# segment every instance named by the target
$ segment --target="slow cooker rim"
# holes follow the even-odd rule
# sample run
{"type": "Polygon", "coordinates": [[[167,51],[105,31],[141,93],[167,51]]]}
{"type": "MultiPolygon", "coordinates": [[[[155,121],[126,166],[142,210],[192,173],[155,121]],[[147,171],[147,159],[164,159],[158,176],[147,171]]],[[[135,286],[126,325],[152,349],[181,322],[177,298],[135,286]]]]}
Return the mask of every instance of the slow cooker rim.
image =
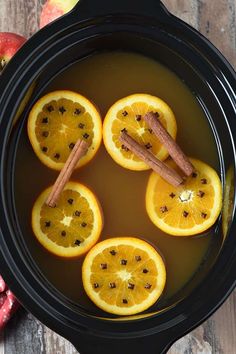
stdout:
{"type": "MultiPolygon", "coordinates": [[[[14,71],[13,70],[14,65],[16,66],[18,60],[20,56],[20,54],[22,59],[28,50],[28,55],[30,52],[29,47],[28,45],[27,50],[23,48],[21,52],[19,53],[19,57],[17,55],[13,60],[11,65],[7,69],[2,78],[6,81],[8,77],[9,83],[10,85],[10,72],[14,71]]],[[[61,28],[61,24],[59,23],[63,23],[65,19],[65,18],[58,21],[54,24],[49,27],[55,32],[56,28],[61,28]]],[[[40,32],[37,36],[37,38],[33,39],[35,41],[34,43],[35,45],[38,40],[41,34],[40,32]]],[[[19,70],[16,70],[16,74],[19,73],[20,69],[19,67],[19,70]]],[[[226,64],[227,66],[227,64],[223,58],[224,64],[226,64]]],[[[230,71],[233,69],[228,67],[229,71],[230,71]]],[[[3,103],[1,98],[0,105],[3,103]]],[[[31,46],[33,46],[33,43],[31,40],[31,46]]],[[[3,162],[3,155],[2,158],[1,162],[3,162]]],[[[235,282],[234,280],[233,285],[234,287],[235,282]]],[[[4,186],[1,186],[1,188],[4,188],[4,186]]],[[[14,284],[13,286],[13,291],[14,289],[14,284]]],[[[3,83],[4,85],[4,81],[3,79],[3,83]]],[[[231,290],[232,289],[228,290],[231,291],[231,290]]],[[[228,294],[224,295],[227,296],[227,295],[228,294]]],[[[202,321],[202,320],[203,319],[199,320],[202,321]]],[[[46,34],[46,29],[45,32],[46,34]]],[[[43,30],[42,33],[44,32],[43,30]]],[[[29,57],[28,60],[30,59],[29,57]]]]}

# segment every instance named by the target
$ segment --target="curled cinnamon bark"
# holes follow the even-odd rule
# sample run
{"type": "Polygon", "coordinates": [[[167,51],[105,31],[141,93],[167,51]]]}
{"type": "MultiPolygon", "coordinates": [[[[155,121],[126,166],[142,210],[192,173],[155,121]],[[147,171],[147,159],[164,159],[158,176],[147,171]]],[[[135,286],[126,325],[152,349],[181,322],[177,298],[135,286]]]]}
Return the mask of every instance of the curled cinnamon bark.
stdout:
{"type": "Polygon", "coordinates": [[[165,147],[169,153],[172,158],[183,172],[184,172],[186,176],[190,176],[194,171],[194,167],[193,166],[186,155],[184,153],[176,142],[162,125],[160,121],[157,117],[155,113],[151,112],[148,112],[144,117],[144,119],[152,130],[153,132],[159,140],[165,147]]]}
{"type": "Polygon", "coordinates": [[[144,147],[141,145],[125,132],[121,132],[120,139],[121,142],[130,150],[141,159],[156,172],[164,179],[169,183],[176,187],[180,185],[183,181],[182,177],[175,171],[161,161],[156,158],[153,154],[144,147]]]}
{"type": "Polygon", "coordinates": [[[66,184],[69,180],[78,162],[86,153],[88,149],[88,143],[83,140],[79,139],[75,145],[56,181],[46,202],[46,204],[50,207],[55,207],[59,197],[64,188],[66,184]]]}

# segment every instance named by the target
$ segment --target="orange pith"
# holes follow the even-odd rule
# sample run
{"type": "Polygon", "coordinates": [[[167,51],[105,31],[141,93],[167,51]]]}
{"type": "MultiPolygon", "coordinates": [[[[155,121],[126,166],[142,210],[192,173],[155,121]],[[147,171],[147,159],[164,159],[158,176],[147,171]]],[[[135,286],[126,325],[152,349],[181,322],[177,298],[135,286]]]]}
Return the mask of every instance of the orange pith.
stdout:
{"type": "Polygon", "coordinates": [[[99,243],[90,250],[85,259],[82,270],[84,287],[87,294],[96,305],[107,312],[119,315],[129,315],[138,313],[145,310],[155,303],[162,293],[165,285],[166,277],[165,267],[162,258],[158,253],[151,245],[144,241],[133,237],[119,237],[105,240],[99,243]]]}
{"type": "Polygon", "coordinates": [[[126,131],[138,142],[153,153],[156,157],[162,160],[166,159],[168,155],[167,151],[160,143],[146,123],[143,118],[145,114],[151,111],[157,113],[158,118],[173,138],[175,139],[177,128],[175,118],[173,113],[169,106],[163,101],[160,98],[146,94],[134,94],[117,101],[109,110],[105,118],[103,126],[103,137],[105,146],[108,152],[117,163],[126,168],[133,170],[146,170],[150,168],[134,154],[123,146],[119,139],[121,131],[126,131]]]}
{"type": "MultiPolygon", "coordinates": [[[[196,170],[193,175],[187,178],[183,184],[178,187],[174,187],[162,179],[159,175],[152,173],[149,179],[146,192],[146,207],[148,215],[154,224],[166,233],[177,236],[189,236],[204,232],[214,224],[221,210],[222,204],[222,189],[220,180],[216,172],[208,165],[196,159],[190,159],[196,170]]],[[[172,160],[167,163],[178,172],[179,170],[172,160]]]]}
{"type": "Polygon", "coordinates": [[[82,139],[89,143],[89,148],[87,153],[79,162],[77,167],[82,166],[90,161],[94,156],[100,145],[102,137],[102,128],[100,115],[94,105],[88,100],[80,94],[70,91],[54,91],[41,98],[34,106],[30,113],[28,123],[28,134],[33,148],[36,154],[42,162],[51,168],[58,170],[62,168],[75,144],[78,139],[82,139]]]}
{"type": "Polygon", "coordinates": [[[41,244],[49,251],[59,256],[66,257],[76,257],[88,251],[97,241],[101,232],[103,224],[101,210],[100,206],[96,198],[88,188],[81,184],[73,182],[69,182],[65,187],[59,199],[55,208],[51,208],[45,204],[45,202],[51,190],[51,187],[46,189],[38,198],[35,203],[32,212],[32,226],[36,237],[41,244]]]}

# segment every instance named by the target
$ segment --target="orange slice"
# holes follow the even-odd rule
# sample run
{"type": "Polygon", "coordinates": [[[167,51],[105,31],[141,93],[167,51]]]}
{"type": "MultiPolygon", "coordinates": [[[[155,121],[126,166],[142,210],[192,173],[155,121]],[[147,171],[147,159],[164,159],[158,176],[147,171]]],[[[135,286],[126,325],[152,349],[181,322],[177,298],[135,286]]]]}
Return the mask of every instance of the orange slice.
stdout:
{"type": "Polygon", "coordinates": [[[28,135],[33,148],[36,154],[43,164],[51,168],[57,170],[61,170],[75,144],[79,138],[88,142],[89,146],[88,152],[78,163],[77,167],[81,167],[90,161],[97,152],[102,140],[102,125],[100,115],[95,107],[88,99],[77,93],[70,91],[54,91],[39,99],[33,107],[29,115],[28,122],[28,135]]]}
{"type": "Polygon", "coordinates": [[[167,151],[155,136],[142,117],[150,111],[156,112],[160,121],[174,139],[176,138],[177,129],[175,117],[171,109],[164,101],[157,97],[146,94],[133,94],[117,101],[108,111],[103,124],[103,138],[106,149],[112,158],[123,167],[128,169],[140,171],[141,170],[148,170],[150,167],[125,147],[119,140],[121,131],[127,131],[129,135],[152,152],[155,156],[161,160],[165,160],[168,155],[167,151]]]}
{"type": "Polygon", "coordinates": [[[228,231],[229,228],[232,221],[233,212],[234,204],[234,193],[235,189],[234,176],[234,172],[233,165],[230,165],[229,169],[227,170],[226,175],[224,189],[224,197],[222,211],[222,228],[224,240],[226,238],[228,231]]]}
{"type": "Polygon", "coordinates": [[[47,188],[38,198],[33,206],[32,215],[32,227],[35,235],[38,240],[47,250],[56,255],[66,258],[80,256],[89,250],[97,241],[100,235],[103,226],[103,222],[101,208],[95,196],[88,188],[81,184],[73,182],[69,182],[65,187],[59,199],[55,208],[48,207],[45,202],[51,190],[51,187],[47,188]]]}
{"type": "MultiPolygon", "coordinates": [[[[183,185],[175,188],[165,181],[157,173],[151,173],[148,183],[146,193],[146,209],[149,216],[153,223],[164,232],[176,236],[190,236],[204,232],[214,224],[220,213],[222,206],[222,188],[220,179],[216,171],[206,164],[196,159],[190,159],[196,170],[193,175],[187,178],[183,185]]],[[[168,165],[180,173],[180,172],[173,161],[169,161],[168,165]]]]}
{"type": "Polygon", "coordinates": [[[164,263],[162,258],[154,248],[148,243],[137,238],[127,237],[110,238],[99,243],[92,248],[85,258],[82,269],[82,275],[84,288],[88,296],[98,307],[107,312],[118,315],[130,315],[139,313],[145,310],[154,304],[158,299],[162,293],[166,282],[166,272],[164,263]]]}

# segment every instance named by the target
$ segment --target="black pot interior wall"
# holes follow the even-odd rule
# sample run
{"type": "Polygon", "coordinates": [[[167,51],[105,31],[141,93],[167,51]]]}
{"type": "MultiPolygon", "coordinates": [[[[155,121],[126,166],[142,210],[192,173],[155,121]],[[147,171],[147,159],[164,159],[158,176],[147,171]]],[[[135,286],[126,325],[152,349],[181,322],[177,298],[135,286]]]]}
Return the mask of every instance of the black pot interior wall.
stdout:
{"type": "MultiPolygon", "coordinates": [[[[143,36],[120,32],[92,38],[77,42],[64,50],[62,47],[60,52],[51,60],[32,85],[25,97],[24,107],[20,107],[18,114],[19,120],[11,140],[17,140],[28,112],[30,108],[50,81],[60,72],[64,70],[70,65],[79,60],[96,52],[116,50],[134,51],[156,59],[176,73],[189,87],[196,96],[205,111],[214,134],[219,154],[219,162],[223,180],[226,171],[233,159],[233,153],[225,120],[225,113],[220,104],[213,89],[214,82],[218,77],[213,77],[205,63],[201,62],[201,58],[197,59],[193,57],[185,55],[186,48],[184,44],[174,47],[169,45],[170,38],[162,35],[159,41],[148,39],[143,36]],[[25,110],[21,115],[22,109],[25,110]]],[[[221,235],[221,228],[219,224],[215,227],[215,232],[218,236],[216,242],[207,256],[207,261],[202,264],[201,272],[199,271],[181,292],[177,294],[173,300],[173,304],[186,297],[201,281],[209,271],[216,260],[220,246],[219,243],[222,239],[221,235]]],[[[19,223],[17,223],[18,233],[18,244],[24,254],[24,258],[29,260],[30,264],[44,283],[47,284],[28,252],[23,236],[19,228],[19,223]]],[[[17,144],[11,144],[14,150],[17,155],[17,144]]],[[[52,286],[51,291],[57,292],[52,286]]],[[[14,164],[14,160],[10,159],[14,164]]]]}

